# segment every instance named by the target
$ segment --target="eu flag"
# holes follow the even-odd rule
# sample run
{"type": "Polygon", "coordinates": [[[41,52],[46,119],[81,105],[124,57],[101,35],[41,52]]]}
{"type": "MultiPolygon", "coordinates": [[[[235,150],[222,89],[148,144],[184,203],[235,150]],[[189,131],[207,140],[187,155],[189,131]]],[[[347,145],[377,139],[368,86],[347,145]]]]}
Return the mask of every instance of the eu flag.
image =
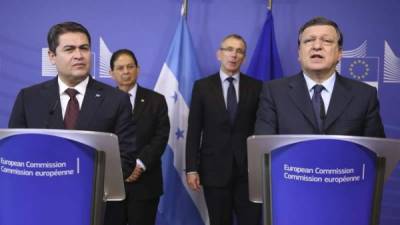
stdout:
{"type": "Polygon", "coordinates": [[[277,48],[275,38],[273,20],[272,12],[268,10],[266,19],[263,27],[262,32],[259,38],[251,60],[248,68],[247,73],[251,76],[260,80],[270,80],[282,77],[283,75],[282,69],[277,48]]]}
{"type": "Polygon", "coordinates": [[[361,81],[368,82],[377,82],[378,80],[378,68],[379,62],[377,57],[365,57],[361,58],[342,58],[341,61],[341,71],[342,75],[361,81]]]}

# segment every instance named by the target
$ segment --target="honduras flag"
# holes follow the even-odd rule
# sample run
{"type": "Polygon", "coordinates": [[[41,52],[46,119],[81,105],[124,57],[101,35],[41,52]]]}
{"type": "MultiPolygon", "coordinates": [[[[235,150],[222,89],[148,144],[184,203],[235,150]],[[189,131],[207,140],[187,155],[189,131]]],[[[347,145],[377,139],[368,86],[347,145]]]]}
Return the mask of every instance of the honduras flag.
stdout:
{"type": "Polygon", "coordinates": [[[267,12],[267,17],[264,24],[263,29],[258,41],[251,60],[248,68],[247,73],[257,79],[262,80],[270,80],[283,77],[282,69],[278,52],[275,39],[273,18],[272,13],[269,9],[267,12]]]}
{"type": "Polygon", "coordinates": [[[186,142],[187,124],[191,94],[194,81],[200,77],[200,73],[194,52],[190,34],[186,22],[186,18],[182,16],[176,31],[167,57],[155,86],[155,90],[165,96],[168,106],[168,113],[170,120],[171,127],[168,145],[163,157],[164,194],[161,198],[158,213],[157,221],[158,225],[205,225],[209,224],[207,209],[205,203],[203,192],[195,192],[191,191],[186,182],[185,165],[185,148],[186,142]]]}

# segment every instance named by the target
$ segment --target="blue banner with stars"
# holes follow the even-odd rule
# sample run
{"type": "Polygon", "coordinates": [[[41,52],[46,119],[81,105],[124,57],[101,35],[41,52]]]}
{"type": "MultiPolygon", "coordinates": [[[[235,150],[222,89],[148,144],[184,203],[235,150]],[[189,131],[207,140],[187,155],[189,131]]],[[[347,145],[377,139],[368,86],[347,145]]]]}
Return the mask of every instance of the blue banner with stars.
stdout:
{"type": "Polygon", "coordinates": [[[379,62],[379,58],[375,57],[365,57],[363,58],[342,58],[341,63],[341,69],[342,73],[351,78],[359,81],[376,82],[378,81],[378,75],[379,73],[378,68],[379,62]]]}

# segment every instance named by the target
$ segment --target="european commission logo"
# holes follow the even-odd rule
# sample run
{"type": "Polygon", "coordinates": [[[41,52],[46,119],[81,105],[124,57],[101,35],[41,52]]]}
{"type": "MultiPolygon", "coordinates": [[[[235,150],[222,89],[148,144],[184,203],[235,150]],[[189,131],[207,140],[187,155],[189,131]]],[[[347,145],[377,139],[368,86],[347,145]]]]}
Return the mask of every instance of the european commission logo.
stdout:
{"type": "MultiPolygon", "coordinates": [[[[342,60],[338,64],[336,68],[340,73],[353,79],[362,81],[371,85],[377,88],[380,80],[381,71],[380,68],[380,57],[375,57],[367,56],[367,41],[364,41],[360,46],[352,50],[343,51],[342,56],[342,60]]],[[[383,68],[383,83],[400,83],[400,58],[396,56],[396,55],[386,40],[384,43],[384,52],[383,59],[384,57],[383,68]]]]}
{"type": "MultiPolygon", "coordinates": [[[[111,78],[110,74],[109,73],[110,68],[109,64],[112,54],[108,47],[102,38],[100,36],[99,41],[99,55],[98,59],[96,58],[96,54],[95,52],[91,52],[92,56],[92,64],[91,73],[94,79],[96,75],[101,78],[111,78]],[[98,60],[98,66],[96,59],[98,60]],[[98,75],[97,73],[98,70],[98,75]]],[[[50,61],[48,55],[48,48],[42,48],[42,54],[41,52],[42,59],[41,72],[41,76],[46,77],[53,77],[57,75],[57,70],[55,66],[50,61]]]]}
{"type": "Polygon", "coordinates": [[[367,41],[364,41],[360,46],[352,50],[343,51],[341,60],[338,64],[336,69],[343,75],[366,83],[377,88],[379,83],[379,57],[375,57],[367,56],[367,41]]]}
{"type": "Polygon", "coordinates": [[[383,82],[386,83],[400,83],[400,58],[395,55],[395,54],[389,45],[387,41],[385,41],[384,52],[384,73],[383,78],[384,76],[383,82]]]}
{"type": "Polygon", "coordinates": [[[342,73],[356,80],[362,81],[376,87],[378,86],[379,68],[379,58],[377,57],[368,57],[360,58],[354,57],[356,58],[344,58],[341,63],[342,65],[342,73]]]}
{"type": "MultiPolygon", "coordinates": [[[[344,50],[342,53],[342,60],[337,64],[336,69],[340,73],[353,79],[365,82],[377,88],[380,80],[380,58],[378,57],[367,56],[367,41],[365,41],[358,47],[351,50],[344,50]]],[[[91,73],[93,77],[107,78],[111,78],[109,71],[110,70],[109,63],[112,53],[101,36],[99,39],[99,57],[96,59],[96,53],[92,51],[92,64],[91,73]]],[[[400,59],[393,51],[387,41],[385,41],[384,46],[383,83],[400,83],[400,59]]],[[[50,63],[48,56],[48,48],[42,48],[41,57],[42,55],[41,76],[48,77],[48,76],[53,77],[57,75],[57,71],[55,66],[50,63]]]]}

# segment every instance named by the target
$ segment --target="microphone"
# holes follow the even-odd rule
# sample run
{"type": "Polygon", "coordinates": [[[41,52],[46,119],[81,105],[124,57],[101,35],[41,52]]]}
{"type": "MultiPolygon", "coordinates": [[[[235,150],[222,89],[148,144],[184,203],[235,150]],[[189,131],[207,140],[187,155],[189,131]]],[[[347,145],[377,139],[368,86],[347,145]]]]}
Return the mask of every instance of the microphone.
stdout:
{"type": "Polygon", "coordinates": [[[54,114],[59,103],[59,99],[57,99],[55,103],[53,105],[49,110],[49,115],[53,115],[54,114]]]}
{"type": "Polygon", "coordinates": [[[320,128],[321,130],[320,129],[320,134],[325,134],[324,125],[326,117],[325,111],[324,107],[321,107],[320,113],[319,117],[320,115],[320,119],[322,123],[322,127],[320,128]]]}
{"type": "Polygon", "coordinates": [[[58,102],[61,100],[57,99],[55,103],[50,106],[49,109],[47,118],[45,122],[45,128],[49,128],[49,124],[50,120],[54,114],[57,108],[60,103],[58,102]]]}
{"type": "Polygon", "coordinates": [[[321,97],[320,108],[320,113],[319,118],[320,116],[321,121],[324,121],[326,117],[325,110],[325,106],[323,100],[322,102],[322,98],[321,97]]]}
{"type": "Polygon", "coordinates": [[[326,117],[325,112],[323,109],[321,109],[320,114],[320,118],[323,122],[324,121],[326,117]]]}

